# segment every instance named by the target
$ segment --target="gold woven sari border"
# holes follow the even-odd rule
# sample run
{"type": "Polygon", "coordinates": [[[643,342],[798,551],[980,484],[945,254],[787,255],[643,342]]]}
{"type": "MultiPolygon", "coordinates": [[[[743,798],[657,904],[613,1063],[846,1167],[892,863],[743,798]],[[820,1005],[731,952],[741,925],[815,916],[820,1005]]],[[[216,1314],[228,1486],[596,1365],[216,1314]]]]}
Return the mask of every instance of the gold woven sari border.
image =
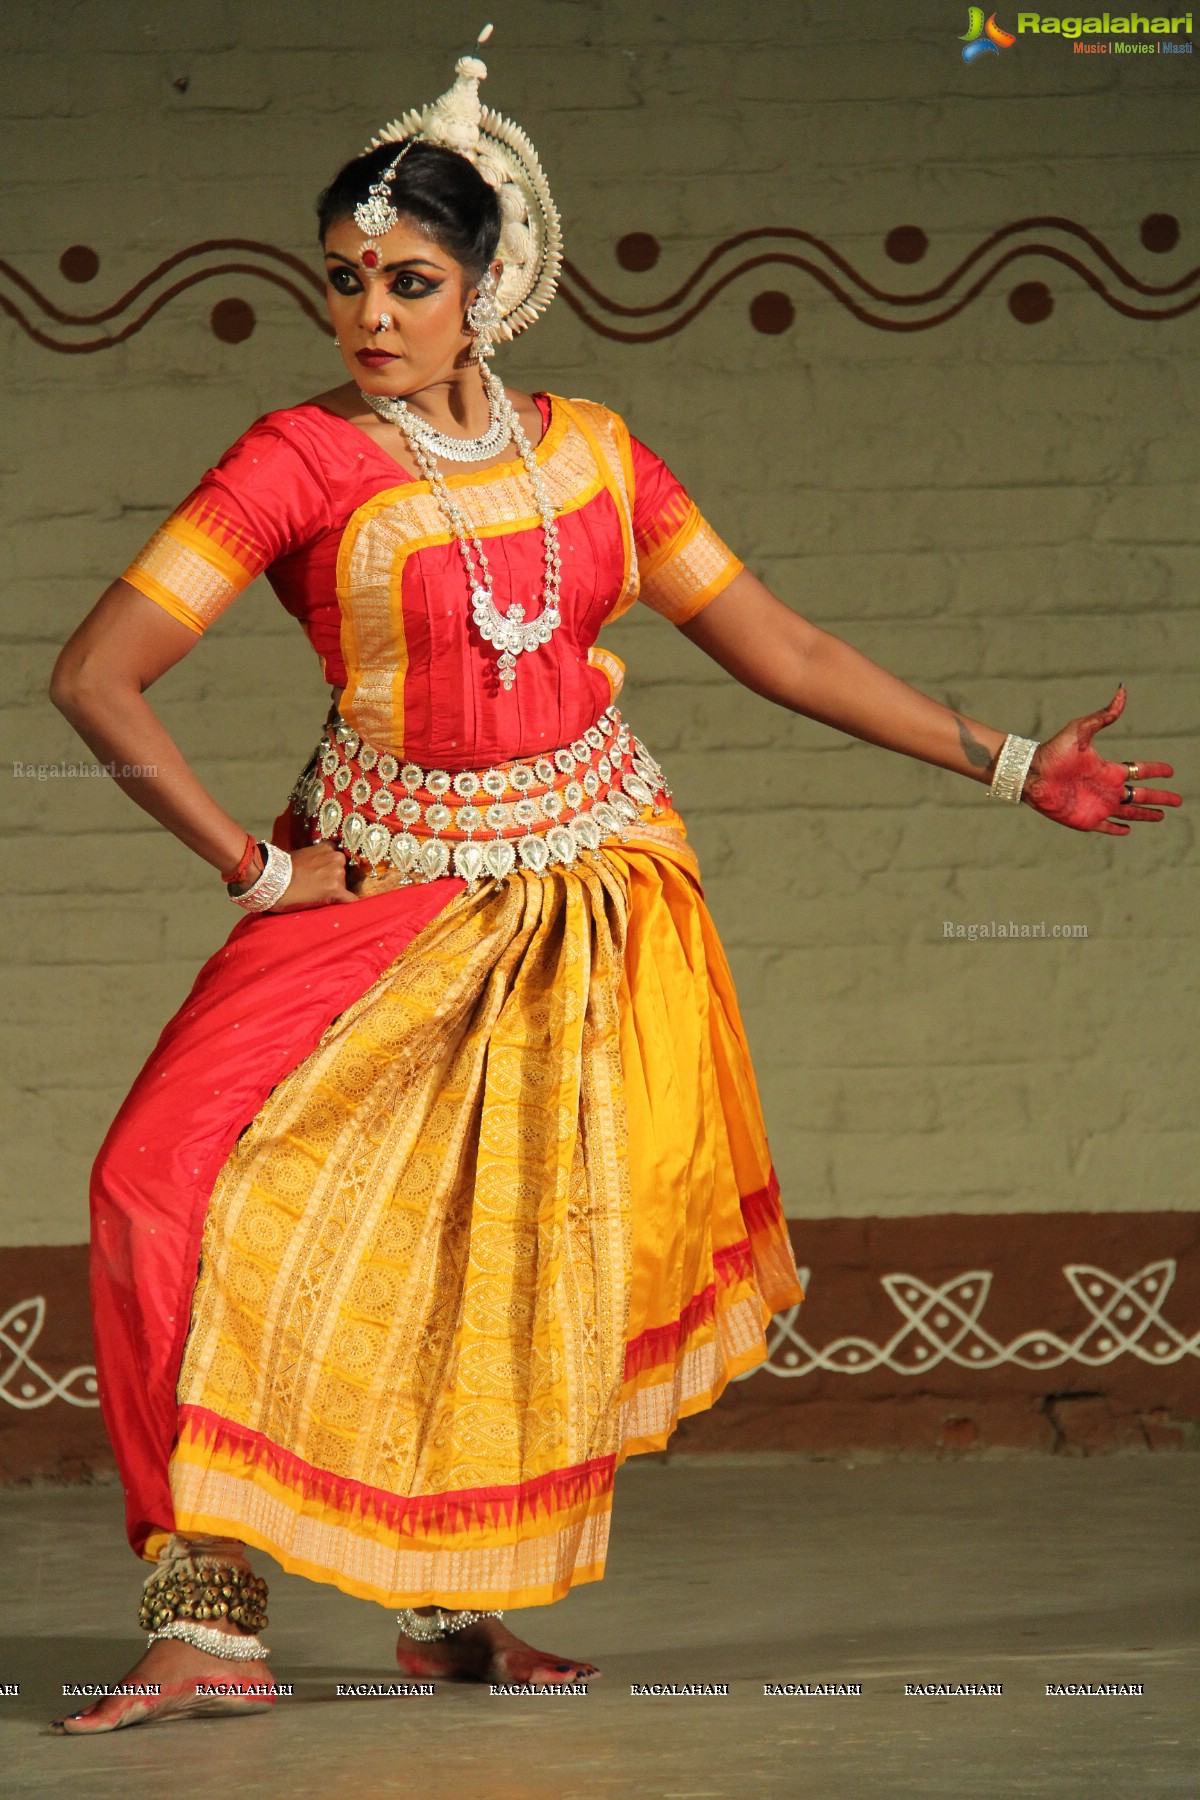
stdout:
{"type": "Polygon", "coordinates": [[[412,1549],[393,1552],[345,1526],[310,1520],[250,1480],[225,1477],[192,1495],[183,1470],[173,1485],[178,1532],[232,1535],[272,1556],[286,1571],[331,1584],[346,1593],[390,1607],[435,1604],[457,1608],[517,1607],[549,1604],[565,1596],[573,1586],[603,1578],[611,1511],[611,1489],[591,1515],[545,1538],[492,1548],[412,1549]]]}
{"type": "Polygon", "coordinates": [[[460,1543],[406,1548],[398,1535],[374,1529],[364,1537],[359,1518],[314,1517],[310,1503],[281,1484],[263,1483],[262,1473],[193,1466],[177,1452],[171,1467],[177,1531],[237,1536],[249,1545],[265,1550],[289,1572],[328,1582],[345,1592],[389,1606],[436,1604],[461,1607],[545,1605],[604,1575],[615,1469],[632,1456],[662,1450],[679,1421],[713,1405],[731,1379],[761,1364],[767,1356],[759,1304],[753,1295],[729,1310],[713,1337],[684,1356],[672,1379],[646,1385],[622,1406],[622,1440],[611,1475],[583,1509],[561,1525],[549,1519],[544,1533],[478,1548],[460,1543]]]}

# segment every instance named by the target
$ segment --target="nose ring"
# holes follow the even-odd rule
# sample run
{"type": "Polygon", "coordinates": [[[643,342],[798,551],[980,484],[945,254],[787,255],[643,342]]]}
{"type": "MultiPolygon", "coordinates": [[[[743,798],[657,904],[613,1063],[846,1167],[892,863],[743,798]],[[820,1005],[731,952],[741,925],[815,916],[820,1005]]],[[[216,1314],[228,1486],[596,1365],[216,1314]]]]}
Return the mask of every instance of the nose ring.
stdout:
{"type": "Polygon", "coordinates": [[[381,313],[376,330],[378,331],[390,329],[393,322],[389,313],[385,311],[381,313]]]}

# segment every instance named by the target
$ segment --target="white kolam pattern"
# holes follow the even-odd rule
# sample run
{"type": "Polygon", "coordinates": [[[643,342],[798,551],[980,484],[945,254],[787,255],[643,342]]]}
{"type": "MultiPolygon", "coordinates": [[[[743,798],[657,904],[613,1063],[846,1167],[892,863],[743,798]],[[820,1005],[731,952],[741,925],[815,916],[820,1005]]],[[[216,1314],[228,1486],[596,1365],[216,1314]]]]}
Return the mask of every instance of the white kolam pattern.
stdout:
{"type": "MultiPolygon", "coordinates": [[[[802,1308],[796,1305],[776,1316],[767,1333],[768,1361],[734,1380],[764,1373],[788,1379],[820,1371],[857,1376],[884,1367],[899,1375],[922,1375],[944,1362],[966,1369],[992,1369],[1006,1364],[1026,1369],[1054,1369],[1069,1361],[1100,1368],[1128,1354],[1151,1366],[1169,1366],[1188,1356],[1200,1357],[1200,1330],[1189,1337],[1164,1318],[1162,1308],[1178,1271],[1175,1258],[1151,1261],[1126,1280],[1088,1263],[1064,1265],[1063,1274],[1089,1315],[1088,1323],[1070,1340],[1046,1330],[1027,1330],[1005,1345],[979,1323],[994,1280],[990,1270],[969,1270],[938,1286],[906,1273],[884,1275],[880,1281],[902,1317],[896,1331],[883,1345],[861,1336],[844,1336],[818,1349],[809,1344],[796,1327],[802,1308]]],[[[81,1364],[56,1381],[29,1354],[45,1323],[46,1300],[36,1297],[16,1303],[0,1319],[0,1347],[6,1359],[0,1367],[0,1399],[19,1410],[33,1410],[58,1398],[75,1407],[97,1407],[95,1367],[81,1364]]],[[[811,1270],[799,1270],[802,1286],[810,1289],[811,1270]]]]}
{"type": "Polygon", "coordinates": [[[5,1358],[0,1367],[0,1399],[21,1411],[35,1410],[58,1398],[75,1407],[92,1408],[98,1407],[96,1371],[93,1365],[79,1365],[57,1380],[34,1360],[30,1352],[42,1330],[46,1315],[46,1300],[39,1296],[13,1304],[0,1318],[0,1353],[5,1358]]]}
{"type": "MultiPolygon", "coordinates": [[[[969,1270],[938,1286],[910,1274],[893,1272],[880,1279],[903,1321],[883,1345],[861,1336],[845,1336],[816,1349],[796,1329],[801,1305],[776,1316],[767,1332],[768,1362],[736,1379],[763,1372],[790,1379],[818,1371],[861,1376],[882,1367],[902,1375],[920,1375],[945,1362],[966,1369],[992,1369],[1006,1364],[1025,1369],[1053,1369],[1069,1361],[1100,1368],[1127,1354],[1153,1366],[1167,1366],[1187,1356],[1200,1356],[1200,1330],[1188,1337],[1163,1317],[1162,1306],[1178,1272],[1174,1257],[1152,1261],[1125,1280],[1091,1264],[1065,1264],[1063,1274],[1090,1317],[1088,1323],[1070,1340],[1046,1330],[1028,1329],[1005,1345],[980,1323],[994,1276],[987,1270],[969,1270]]],[[[810,1270],[799,1270],[802,1286],[809,1290],[810,1270]]]]}

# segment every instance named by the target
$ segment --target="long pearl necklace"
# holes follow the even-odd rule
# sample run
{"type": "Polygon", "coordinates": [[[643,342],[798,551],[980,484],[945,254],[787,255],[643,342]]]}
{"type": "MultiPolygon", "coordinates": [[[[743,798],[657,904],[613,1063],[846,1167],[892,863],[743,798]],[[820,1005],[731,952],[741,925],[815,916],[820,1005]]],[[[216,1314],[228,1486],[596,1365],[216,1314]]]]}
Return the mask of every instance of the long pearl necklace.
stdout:
{"type": "Polygon", "coordinates": [[[552,503],[533,448],[498,378],[485,365],[480,368],[494,418],[503,421],[506,433],[516,444],[531,484],[540,517],[545,542],[542,610],[536,618],[526,623],[524,605],[514,601],[503,615],[496,605],[488,558],[479,537],[467,522],[443,476],[430,459],[426,438],[412,428],[413,415],[403,403],[363,394],[374,410],[401,428],[416,461],[454,531],[467,573],[474,621],[482,637],[500,652],[498,665],[501,684],[507,692],[514,684],[518,656],[547,643],[561,622],[559,598],[561,568],[557,526],[552,503]]]}

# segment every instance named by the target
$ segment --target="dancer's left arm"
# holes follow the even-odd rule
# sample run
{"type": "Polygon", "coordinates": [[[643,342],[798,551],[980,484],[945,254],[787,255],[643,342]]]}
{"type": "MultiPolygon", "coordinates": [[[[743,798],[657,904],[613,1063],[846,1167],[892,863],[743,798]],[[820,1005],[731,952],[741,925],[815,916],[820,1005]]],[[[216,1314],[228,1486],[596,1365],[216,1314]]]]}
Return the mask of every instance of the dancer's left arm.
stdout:
{"type": "MultiPolygon", "coordinates": [[[[745,568],[691,620],[678,628],[747,688],[779,704],[863,740],[985,783],[990,782],[1006,733],[943,705],[878,665],[842,639],[808,621],[786,605],[745,568]]],[[[1172,777],[1172,765],[1138,759],[1139,779],[1131,805],[1120,799],[1129,775],[1124,761],[1105,761],[1092,745],[1095,734],[1121,717],[1128,696],[1121,683],[1109,704],[1073,721],[1039,745],[1024,785],[1022,801],[1056,822],[1078,830],[1127,835],[1132,821],[1161,821],[1164,807],[1180,805],[1179,794],[1139,784],[1150,778],[1172,777]]]]}

